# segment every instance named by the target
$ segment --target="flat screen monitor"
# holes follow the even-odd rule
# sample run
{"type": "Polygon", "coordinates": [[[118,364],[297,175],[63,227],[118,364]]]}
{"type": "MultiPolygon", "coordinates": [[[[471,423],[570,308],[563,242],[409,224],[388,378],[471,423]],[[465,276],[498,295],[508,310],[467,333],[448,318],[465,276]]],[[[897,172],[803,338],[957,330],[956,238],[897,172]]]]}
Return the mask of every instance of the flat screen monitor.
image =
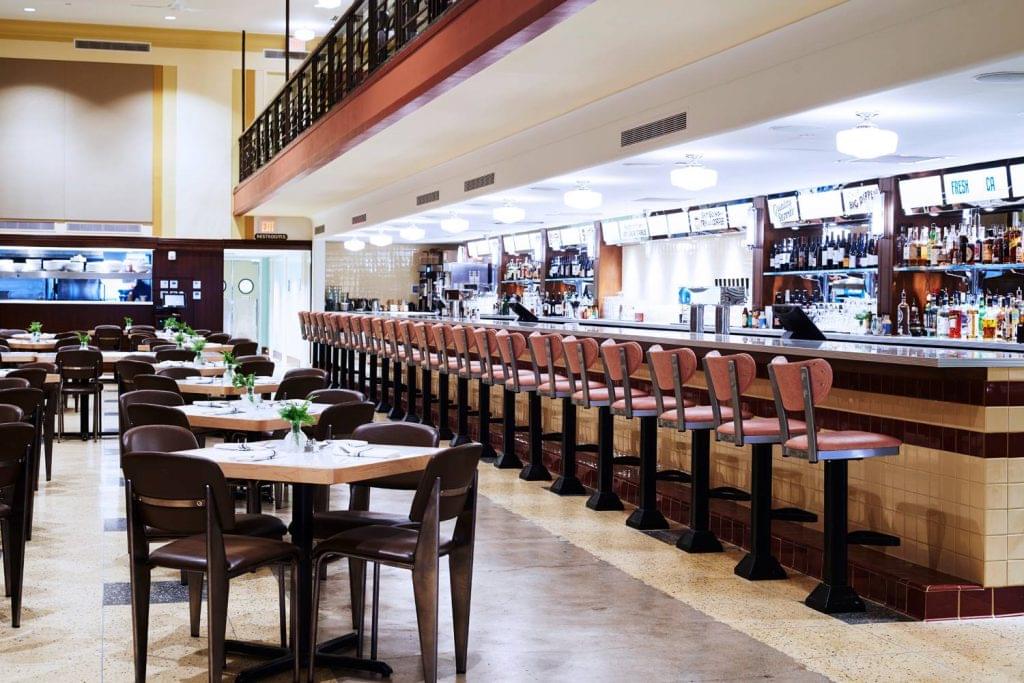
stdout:
{"type": "Polygon", "coordinates": [[[782,306],[773,306],[774,313],[785,330],[782,338],[787,339],[810,341],[826,341],[826,337],[804,312],[801,307],[794,305],[786,305],[782,306]]]}
{"type": "Polygon", "coordinates": [[[602,235],[605,244],[612,245],[618,244],[620,240],[619,225],[617,221],[602,221],[602,235]]]}
{"type": "Polygon", "coordinates": [[[182,293],[163,293],[163,305],[166,307],[176,307],[180,308],[185,306],[185,295],[182,293]]]}
{"type": "Polygon", "coordinates": [[[512,302],[509,306],[520,322],[527,322],[534,323],[538,322],[538,318],[528,309],[518,302],[512,302]]]}
{"type": "Polygon", "coordinates": [[[899,181],[899,190],[903,209],[916,209],[942,205],[943,201],[941,175],[933,175],[924,177],[907,179],[899,181]]]}

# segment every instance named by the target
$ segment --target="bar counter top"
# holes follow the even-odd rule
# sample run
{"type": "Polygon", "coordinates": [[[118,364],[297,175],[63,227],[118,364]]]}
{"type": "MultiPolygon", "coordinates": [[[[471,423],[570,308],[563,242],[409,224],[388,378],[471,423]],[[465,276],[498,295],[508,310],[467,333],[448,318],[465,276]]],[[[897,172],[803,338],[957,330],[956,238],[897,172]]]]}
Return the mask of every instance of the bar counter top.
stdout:
{"type": "Polygon", "coordinates": [[[639,323],[614,324],[615,321],[592,324],[580,321],[561,323],[546,322],[530,323],[498,319],[459,319],[420,313],[401,313],[392,315],[425,321],[448,322],[530,333],[534,331],[568,333],[602,339],[611,338],[621,341],[635,341],[645,344],[676,345],[735,352],[768,353],[874,363],[939,368],[1024,368],[1024,353],[998,349],[988,350],[888,344],[862,341],[829,340],[821,342],[795,340],[757,333],[724,335],[709,333],[692,333],[668,326],[639,323]]]}

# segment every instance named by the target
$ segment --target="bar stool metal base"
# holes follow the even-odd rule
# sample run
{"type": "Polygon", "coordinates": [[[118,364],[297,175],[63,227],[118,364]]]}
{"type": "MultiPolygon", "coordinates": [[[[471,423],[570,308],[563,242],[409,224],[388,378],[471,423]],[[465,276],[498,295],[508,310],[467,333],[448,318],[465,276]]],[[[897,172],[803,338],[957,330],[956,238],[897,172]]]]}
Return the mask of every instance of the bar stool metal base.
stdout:
{"type": "Polygon", "coordinates": [[[392,387],[393,393],[393,403],[391,409],[388,413],[388,418],[395,421],[399,421],[403,419],[405,415],[405,411],[402,407],[402,395],[405,387],[402,381],[401,364],[396,361],[393,365],[392,375],[393,375],[392,387]]]}
{"type": "Polygon", "coordinates": [[[609,406],[599,406],[598,411],[598,484],[597,489],[586,502],[587,507],[596,511],[620,511],[624,509],[624,505],[614,490],[613,418],[609,406]]]}
{"type": "Polygon", "coordinates": [[[469,435],[468,424],[469,410],[469,393],[468,378],[460,376],[457,379],[456,395],[457,393],[457,406],[456,433],[450,442],[451,447],[465,445],[473,442],[469,435]]]}
{"type": "Polygon", "coordinates": [[[375,409],[377,413],[386,413],[390,412],[392,408],[389,402],[390,383],[390,364],[386,357],[381,357],[380,368],[380,397],[375,409]]]}
{"type": "Polygon", "coordinates": [[[757,554],[749,553],[735,566],[734,573],[738,576],[753,581],[787,579],[787,574],[775,557],[769,554],[757,554]]]}
{"type": "Polygon", "coordinates": [[[572,402],[571,398],[562,398],[562,413],[563,413],[561,438],[562,442],[561,462],[562,472],[550,488],[551,492],[563,496],[577,496],[586,495],[586,490],[576,475],[577,430],[577,414],[576,407],[572,402]]]}
{"type": "Polygon", "coordinates": [[[502,402],[502,425],[503,439],[502,443],[503,449],[494,462],[494,466],[500,469],[522,469],[522,464],[515,452],[515,434],[517,430],[515,422],[516,395],[514,391],[503,387],[502,402]]]}
{"type": "Polygon", "coordinates": [[[438,377],[438,388],[437,397],[439,417],[439,425],[438,423],[439,436],[441,440],[449,440],[454,438],[454,434],[450,428],[449,421],[450,404],[449,389],[449,373],[441,372],[438,377]]]}
{"type": "Polygon", "coordinates": [[[543,447],[542,420],[540,397],[536,390],[528,393],[530,462],[520,472],[519,478],[528,481],[550,481],[552,477],[544,464],[542,451],[543,447]]]}
{"type": "Polygon", "coordinates": [[[639,507],[625,520],[628,526],[641,530],[654,530],[670,528],[667,520],[657,507],[657,416],[640,417],[640,494],[639,507]]]}
{"type": "Polygon", "coordinates": [[[689,553],[697,554],[704,553],[712,553],[723,552],[723,545],[711,530],[701,530],[687,529],[679,538],[676,543],[676,547],[689,553]]]}
{"type": "Polygon", "coordinates": [[[620,511],[624,510],[624,506],[619,496],[612,491],[596,491],[590,496],[586,502],[586,507],[596,511],[620,511]]]}
{"type": "Polygon", "coordinates": [[[406,374],[407,380],[406,384],[407,392],[407,410],[405,415],[403,421],[411,423],[422,423],[421,417],[417,414],[416,400],[417,394],[417,386],[416,367],[407,365],[406,368],[406,374]]]}
{"type": "Polygon", "coordinates": [[[420,423],[426,426],[435,427],[432,414],[432,405],[433,401],[432,386],[432,378],[430,369],[422,369],[421,374],[422,414],[420,423]]]}
{"type": "Polygon", "coordinates": [[[689,520],[690,526],[677,541],[676,547],[688,553],[711,553],[724,551],[721,543],[709,528],[710,515],[709,506],[710,493],[709,489],[710,475],[710,429],[705,429],[691,430],[691,465],[690,470],[691,490],[690,513],[689,520]]]}
{"type": "Polygon", "coordinates": [[[805,598],[805,605],[825,614],[864,612],[866,608],[864,603],[853,587],[848,585],[832,586],[821,583],[805,598]]]}
{"type": "Polygon", "coordinates": [[[771,554],[772,486],[772,443],[752,444],[751,461],[751,550],[737,565],[734,571],[736,575],[752,581],[786,579],[787,575],[775,557],[771,554]]]}

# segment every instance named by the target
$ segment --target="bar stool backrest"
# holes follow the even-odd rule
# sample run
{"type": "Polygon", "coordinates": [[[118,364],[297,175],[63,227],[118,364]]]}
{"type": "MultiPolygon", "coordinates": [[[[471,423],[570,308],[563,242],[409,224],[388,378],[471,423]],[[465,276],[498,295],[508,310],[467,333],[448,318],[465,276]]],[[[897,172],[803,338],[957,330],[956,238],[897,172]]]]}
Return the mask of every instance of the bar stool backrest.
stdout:
{"type": "Polygon", "coordinates": [[[726,402],[732,409],[735,436],[735,444],[741,447],[744,443],[741,396],[751,385],[756,377],[756,363],[751,355],[744,353],[723,356],[715,350],[705,355],[703,362],[705,374],[715,422],[721,424],[721,405],[726,402]]]}
{"type": "Polygon", "coordinates": [[[643,362],[643,349],[637,342],[616,342],[609,340],[601,345],[601,353],[609,394],[609,401],[612,405],[618,400],[616,390],[621,389],[622,397],[625,402],[625,414],[627,418],[632,418],[632,398],[631,375],[639,369],[643,362]]]}
{"type": "Polygon", "coordinates": [[[556,384],[555,359],[564,356],[562,336],[556,333],[534,333],[528,338],[536,387],[540,387],[542,383],[542,372],[547,375],[548,396],[552,398],[556,397],[556,384]]]}
{"type": "Polygon", "coordinates": [[[433,326],[426,323],[418,322],[413,326],[413,334],[416,345],[420,352],[421,366],[427,369],[431,368],[431,357],[434,348],[433,333],[433,326]]]}
{"type": "Polygon", "coordinates": [[[415,330],[415,323],[408,320],[399,322],[399,330],[402,344],[405,354],[405,361],[407,365],[415,365],[415,356],[414,349],[416,345],[414,341],[416,337],[415,330]]]}
{"type": "Polygon", "coordinates": [[[393,360],[397,360],[398,356],[397,351],[397,337],[396,320],[388,318],[383,321],[384,355],[393,360]]]}
{"type": "Polygon", "coordinates": [[[383,327],[384,319],[380,317],[373,317],[370,322],[371,330],[371,344],[375,354],[384,355],[384,331],[383,327]]]}
{"type": "Polygon", "coordinates": [[[363,315],[360,319],[360,333],[362,340],[363,348],[369,352],[373,352],[372,335],[372,326],[373,316],[369,315],[363,315]]]}
{"type": "Polygon", "coordinates": [[[344,321],[342,315],[335,313],[325,313],[324,320],[323,341],[335,347],[341,346],[343,325],[347,325],[347,321],[344,321]]]}
{"type": "Polygon", "coordinates": [[[494,358],[498,353],[498,349],[496,336],[496,331],[490,328],[477,328],[473,332],[474,336],[481,369],[481,376],[485,384],[492,384],[494,381],[494,358]]]}
{"type": "Polygon", "coordinates": [[[813,359],[790,363],[783,357],[777,357],[769,364],[768,371],[772,386],[783,442],[790,439],[788,412],[803,412],[807,428],[808,458],[810,462],[817,462],[818,458],[816,424],[814,408],[829,396],[833,380],[833,373],[830,365],[825,359],[813,359]]]}
{"type": "Polygon", "coordinates": [[[519,392],[520,388],[518,362],[519,357],[524,353],[527,347],[527,341],[523,334],[518,332],[509,332],[505,330],[500,330],[496,334],[502,364],[506,381],[511,377],[513,384],[513,390],[519,392]]]}
{"type": "Polygon", "coordinates": [[[583,398],[582,403],[584,407],[590,408],[590,394],[588,372],[600,358],[600,347],[595,338],[586,337],[578,340],[575,336],[569,335],[562,340],[564,357],[570,389],[573,394],[582,391],[583,398]]]}
{"type": "Polygon", "coordinates": [[[475,331],[471,326],[457,325],[452,328],[456,353],[458,372],[460,376],[467,377],[471,375],[472,363],[472,354],[477,350],[475,331]]]}
{"type": "Polygon", "coordinates": [[[664,396],[665,392],[670,392],[674,399],[677,419],[677,430],[685,431],[685,413],[683,391],[684,384],[692,378],[697,369],[697,360],[693,350],[686,348],[664,349],[659,345],[654,345],[648,349],[648,364],[652,374],[652,383],[659,414],[665,412],[664,396]]]}
{"type": "Polygon", "coordinates": [[[309,311],[299,311],[298,315],[300,323],[300,329],[303,340],[308,341],[310,337],[309,330],[309,311]]]}

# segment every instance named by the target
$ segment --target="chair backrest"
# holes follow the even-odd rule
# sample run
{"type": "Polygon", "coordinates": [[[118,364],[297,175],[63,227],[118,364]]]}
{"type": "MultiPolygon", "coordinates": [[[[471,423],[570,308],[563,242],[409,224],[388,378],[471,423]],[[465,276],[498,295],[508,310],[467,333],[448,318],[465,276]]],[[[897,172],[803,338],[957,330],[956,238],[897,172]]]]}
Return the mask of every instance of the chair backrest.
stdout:
{"type": "Polygon", "coordinates": [[[315,438],[319,440],[342,438],[352,434],[358,427],[373,422],[376,405],[367,401],[358,403],[350,403],[332,404],[322,411],[316,424],[312,429],[315,438]]]}
{"type": "Polygon", "coordinates": [[[776,409],[780,422],[780,430],[784,441],[790,438],[787,412],[802,412],[807,427],[809,459],[813,462],[817,461],[816,426],[815,407],[827,399],[833,383],[833,372],[829,363],[823,359],[813,359],[790,363],[782,356],[773,359],[767,368],[772,386],[776,409]]]}
{"type": "Polygon", "coordinates": [[[135,390],[156,390],[169,393],[174,393],[180,395],[180,391],[174,378],[159,374],[141,374],[134,377],[135,390]]]}
{"type": "Polygon", "coordinates": [[[440,439],[438,430],[430,426],[413,423],[391,422],[375,422],[359,426],[352,434],[352,438],[366,441],[372,444],[394,445],[428,447],[437,447],[440,439]]]}
{"type": "Polygon", "coordinates": [[[116,350],[120,349],[123,335],[122,330],[119,326],[113,325],[97,325],[94,329],[94,339],[96,344],[100,349],[107,350],[116,350]]]}
{"type": "Polygon", "coordinates": [[[262,360],[256,360],[246,361],[238,364],[237,370],[238,374],[254,374],[257,376],[269,377],[273,376],[275,369],[275,362],[264,359],[262,360]]]}
{"type": "Polygon", "coordinates": [[[36,361],[38,362],[28,363],[19,366],[19,369],[42,369],[48,374],[56,374],[58,371],[57,365],[54,363],[43,361],[36,361]]]}
{"type": "Polygon", "coordinates": [[[134,391],[127,392],[119,397],[119,404],[124,411],[129,405],[145,403],[147,404],[167,406],[179,406],[184,405],[184,401],[180,393],[168,391],[145,389],[138,389],[134,391]]]}
{"type": "Polygon", "coordinates": [[[80,342],[74,337],[70,337],[66,338],[59,338],[55,340],[55,349],[58,353],[63,349],[78,349],[80,346],[80,342]]]}
{"type": "Polygon", "coordinates": [[[128,454],[135,452],[171,452],[195,449],[200,448],[195,434],[188,429],[172,425],[166,425],[146,424],[129,428],[122,436],[123,453],[128,454]]]}
{"type": "Polygon", "coordinates": [[[722,356],[716,351],[711,351],[703,357],[704,372],[715,422],[721,424],[721,405],[726,402],[732,409],[735,434],[735,444],[744,445],[741,396],[752,384],[756,377],[756,363],[751,355],[744,353],[722,356]]]}
{"type": "Polygon", "coordinates": [[[526,338],[522,333],[499,330],[496,335],[501,362],[504,369],[504,375],[506,379],[511,378],[513,382],[513,390],[520,391],[518,360],[527,348],[526,338]]]}
{"type": "Polygon", "coordinates": [[[255,355],[240,356],[235,356],[236,363],[240,363],[252,361],[263,361],[270,360],[270,358],[262,355],[254,354],[255,355]]]}
{"type": "Polygon", "coordinates": [[[203,328],[204,329],[198,329],[192,330],[197,336],[201,336],[207,338],[212,332],[212,330],[203,328]]]}
{"type": "Polygon", "coordinates": [[[438,518],[441,523],[457,517],[466,510],[466,504],[474,492],[473,487],[482,450],[482,445],[473,443],[443,450],[432,456],[425,469],[413,499],[409,516],[413,522],[422,522],[435,485],[439,481],[439,493],[438,518]]]}
{"type": "Polygon", "coordinates": [[[683,393],[683,387],[695,374],[697,367],[696,355],[691,349],[685,348],[663,349],[660,344],[648,348],[648,364],[659,414],[666,412],[665,397],[666,393],[674,399],[677,429],[681,431],[685,425],[685,403],[683,393]]]}
{"type": "Polygon", "coordinates": [[[56,363],[63,382],[82,382],[97,381],[102,373],[103,358],[102,353],[97,350],[85,350],[73,349],[59,351],[56,355],[56,363]]]}
{"type": "Polygon", "coordinates": [[[195,358],[195,352],[189,349],[162,349],[155,352],[156,363],[167,361],[182,361],[186,362],[191,361],[195,358]]]}
{"type": "Polygon", "coordinates": [[[155,332],[155,326],[143,324],[134,324],[127,330],[132,333],[137,332],[155,332]]]}
{"type": "Polygon", "coordinates": [[[365,401],[365,396],[360,392],[352,390],[340,389],[319,389],[312,392],[306,397],[311,403],[326,404],[338,404],[359,403],[365,401]]]}
{"type": "Polygon", "coordinates": [[[564,357],[570,389],[573,393],[582,392],[582,403],[586,408],[591,406],[588,372],[600,358],[600,348],[596,339],[588,337],[580,338],[571,335],[562,339],[564,357]]]}
{"type": "Polygon", "coordinates": [[[282,380],[274,396],[275,400],[298,399],[305,399],[314,391],[325,388],[326,382],[322,377],[294,377],[284,380],[282,380]]]}
{"type": "Polygon", "coordinates": [[[609,393],[609,399],[612,404],[623,397],[625,404],[625,413],[627,418],[632,418],[632,398],[631,377],[639,369],[643,362],[643,349],[637,342],[615,342],[611,339],[601,344],[600,348],[606,381],[609,393]]]}
{"type": "Polygon", "coordinates": [[[175,407],[163,405],[144,403],[133,403],[126,406],[125,413],[129,428],[147,425],[170,425],[190,429],[187,416],[175,407]]]}
{"type": "Polygon", "coordinates": [[[4,389],[21,388],[26,388],[31,386],[31,384],[26,378],[11,377],[7,376],[7,377],[0,378],[0,390],[4,389]]]}
{"type": "Polygon", "coordinates": [[[309,367],[311,368],[294,368],[287,370],[284,374],[282,379],[288,379],[292,377],[317,377],[326,380],[328,374],[323,369],[309,367]]]}
{"type": "Polygon", "coordinates": [[[175,344],[161,343],[154,343],[149,346],[149,353],[155,354],[160,351],[179,350],[175,344]]]}
{"type": "Polygon", "coordinates": [[[456,353],[457,365],[459,374],[465,376],[470,373],[472,360],[472,354],[476,352],[476,337],[473,328],[467,325],[456,325],[451,328],[456,353]]]}
{"type": "MultiPolygon", "coordinates": [[[[35,440],[35,429],[30,425],[23,422],[8,422],[0,425],[0,489],[13,488],[6,502],[15,512],[24,513],[32,484],[30,463],[33,444],[35,440]]],[[[11,552],[5,546],[4,552],[11,552]]]]}
{"type": "Polygon", "coordinates": [[[178,454],[155,452],[136,452],[124,458],[122,463],[129,509],[129,533],[137,533],[145,525],[173,534],[189,535],[208,532],[208,510],[224,532],[234,529],[234,503],[230,495],[225,478],[219,466],[211,460],[178,454]]]}
{"type": "Polygon", "coordinates": [[[201,376],[199,370],[193,367],[168,367],[166,368],[162,368],[155,373],[159,376],[168,377],[175,380],[201,376]]]}
{"type": "Polygon", "coordinates": [[[23,413],[22,421],[33,424],[35,426],[41,426],[43,407],[46,394],[40,389],[20,387],[18,388],[0,389],[0,404],[7,404],[17,406],[23,413]]]}
{"type": "Polygon", "coordinates": [[[481,364],[482,377],[490,384],[494,378],[494,359],[499,353],[495,335],[496,331],[490,328],[475,328],[473,332],[478,357],[481,364]]]}
{"type": "Polygon", "coordinates": [[[155,374],[155,367],[150,363],[137,360],[122,359],[115,364],[115,374],[117,378],[119,390],[122,392],[133,390],[135,386],[135,376],[142,374],[155,374]]]}
{"type": "Polygon", "coordinates": [[[54,338],[58,340],[69,339],[77,339],[78,332],[72,331],[62,331],[54,334],[54,338]]]}
{"type": "Polygon", "coordinates": [[[44,389],[47,373],[47,369],[41,368],[31,368],[21,367],[7,373],[6,378],[20,378],[28,381],[29,386],[39,389],[44,389]]]}
{"type": "Polygon", "coordinates": [[[549,378],[549,396],[554,397],[556,393],[556,386],[555,379],[556,375],[555,360],[564,356],[562,336],[556,333],[541,333],[537,332],[530,335],[527,340],[529,345],[536,386],[541,387],[541,374],[547,374],[549,378]]]}
{"type": "Polygon", "coordinates": [[[9,338],[14,336],[18,334],[26,334],[29,332],[26,330],[14,328],[5,328],[0,331],[0,337],[5,338],[9,338]]]}
{"type": "Polygon", "coordinates": [[[151,340],[157,338],[155,334],[151,332],[131,332],[128,336],[128,350],[133,351],[137,351],[139,346],[144,343],[148,343],[151,340]]]}
{"type": "Polygon", "coordinates": [[[4,424],[14,422],[22,422],[24,419],[24,413],[18,406],[9,404],[0,404],[0,423],[4,424]]]}
{"type": "Polygon", "coordinates": [[[211,343],[221,344],[225,344],[230,338],[229,334],[222,332],[216,332],[211,334],[207,335],[207,341],[211,343]]]}
{"type": "Polygon", "coordinates": [[[258,343],[250,340],[228,340],[227,344],[233,345],[232,352],[237,356],[254,355],[258,353],[258,343]]]}

